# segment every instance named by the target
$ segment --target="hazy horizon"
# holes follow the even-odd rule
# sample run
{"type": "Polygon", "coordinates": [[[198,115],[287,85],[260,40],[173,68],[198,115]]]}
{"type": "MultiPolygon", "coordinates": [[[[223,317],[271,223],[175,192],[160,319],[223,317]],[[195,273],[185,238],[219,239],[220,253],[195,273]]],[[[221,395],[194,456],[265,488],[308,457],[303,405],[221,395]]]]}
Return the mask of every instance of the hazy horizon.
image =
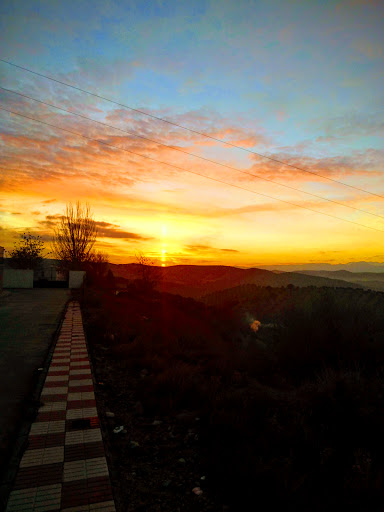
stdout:
{"type": "MultiPolygon", "coordinates": [[[[182,265],[185,266],[225,266],[243,269],[247,269],[258,268],[268,270],[278,270],[292,272],[303,270],[312,270],[317,271],[328,270],[332,271],[345,270],[352,272],[364,272],[379,273],[384,272],[384,262],[368,262],[364,261],[340,263],[317,263],[311,262],[278,264],[272,265],[256,264],[248,266],[243,266],[227,264],[204,264],[200,263],[162,265],[160,261],[156,262],[151,262],[156,266],[161,266],[165,268],[182,265]]],[[[129,261],[122,261],[116,262],[113,257],[108,260],[113,265],[125,265],[138,264],[137,260],[129,261]]],[[[43,258],[48,261],[59,261],[52,258],[43,258]]]]}
{"type": "MultiPolygon", "coordinates": [[[[163,264],[160,258],[149,258],[149,263],[156,266],[169,267],[181,265],[212,266],[227,266],[245,269],[258,268],[268,270],[286,270],[289,272],[297,270],[340,270],[344,269],[353,272],[375,272],[375,268],[379,272],[384,271],[384,261],[347,261],[342,263],[332,262],[294,262],[270,264],[264,263],[252,263],[248,265],[238,265],[227,262],[207,262],[173,263],[163,264]]],[[[133,264],[137,263],[137,257],[133,256],[126,258],[118,258],[108,254],[108,263],[119,265],[133,264]]],[[[11,247],[5,250],[4,259],[10,258],[11,247]]],[[[55,258],[44,257],[45,260],[55,260],[55,258]]]]}

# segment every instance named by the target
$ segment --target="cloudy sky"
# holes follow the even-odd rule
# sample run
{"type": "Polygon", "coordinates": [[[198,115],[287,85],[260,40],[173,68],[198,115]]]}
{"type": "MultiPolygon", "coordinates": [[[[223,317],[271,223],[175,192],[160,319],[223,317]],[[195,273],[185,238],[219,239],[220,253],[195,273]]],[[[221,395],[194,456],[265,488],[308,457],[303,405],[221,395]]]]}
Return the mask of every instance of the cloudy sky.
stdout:
{"type": "Polygon", "coordinates": [[[68,202],[79,200],[90,204],[99,228],[98,248],[108,253],[112,262],[131,262],[137,250],[164,264],[186,263],[252,266],[259,264],[313,262],[384,261],[384,3],[379,0],[264,1],[248,0],[164,1],[160,0],[4,1],[0,9],[1,59],[109,99],[102,99],[0,61],[0,109],[0,122],[0,244],[10,250],[21,233],[28,229],[49,241],[55,223],[68,202]],[[140,113],[136,110],[176,123],[171,124],[140,113]]]}

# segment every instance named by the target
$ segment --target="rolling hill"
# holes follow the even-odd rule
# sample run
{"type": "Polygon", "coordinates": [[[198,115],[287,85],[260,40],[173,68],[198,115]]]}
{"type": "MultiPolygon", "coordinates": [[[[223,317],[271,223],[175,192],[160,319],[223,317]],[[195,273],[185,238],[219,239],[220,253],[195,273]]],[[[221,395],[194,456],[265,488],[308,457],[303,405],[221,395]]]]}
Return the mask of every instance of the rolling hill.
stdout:
{"type": "MultiPolygon", "coordinates": [[[[288,272],[284,273],[277,273],[257,268],[245,269],[228,266],[177,265],[168,267],[153,267],[153,271],[156,275],[157,284],[156,289],[163,292],[178,294],[187,297],[197,298],[207,294],[241,285],[250,284],[277,287],[286,286],[291,284],[298,287],[313,286],[319,287],[323,286],[335,287],[361,288],[365,285],[340,279],[331,279],[327,277],[288,272]]],[[[114,275],[130,280],[141,279],[140,264],[109,264],[114,275]]]]}
{"type": "Polygon", "coordinates": [[[323,271],[299,271],[298,273],[312,276],[332,279],[343,280],[350,283],[358,284],[367,288],[378,291],[384,291],[384,272],[380,273],[376,272],[352,272],[344,270],[334,271],[323,271]]]}
{"type": "Polygon", "coordinates": [[[313,263],[291,264],[262,265],[258,267],[267,270],[289,272],[297,272],[301,271],[305,272],[324,271],[328,271],[332,272],[345,270],[354,273],[384,273],[384,262],[372,262],[360,261],[358,262],[353,262],[336,264],[326,263],[313,263]]]}

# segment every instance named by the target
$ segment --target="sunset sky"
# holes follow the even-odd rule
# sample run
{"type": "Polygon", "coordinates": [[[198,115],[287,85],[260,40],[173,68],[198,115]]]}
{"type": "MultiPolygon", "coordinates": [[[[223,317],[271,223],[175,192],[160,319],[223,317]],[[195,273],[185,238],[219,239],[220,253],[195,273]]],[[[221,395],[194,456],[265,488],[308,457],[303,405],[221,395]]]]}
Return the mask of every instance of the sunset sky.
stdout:
{"type": "Polygon", "coordinates": [[[278,263],[384,261],[384,5],[383,1],[252,1],[248,0],[184,1],[53,1],[4,1],[0,9],[0,58],[195,131],[179,128],[0,61],[0,86],[110,125],[110,128],[0,89],[0,107],[54,125],[50,126],[0,110],[0,242],[9,252],[23,231],[39,234],[49,243],[53,227],[69,201],[89,202],[99,227],[98,249],[106,252],[113,263],[132,262],[137,250],[163,264],[225,264],[245,267],[278,263]],[[318,176],[257,156],[255,152],[324,176],[318,176]],[[178,151],[166,145],[224,164],[233,170],[178,151]],[[196,131],[246,149],[236,148],[200,135],[196,131]],[[292,203],[320,212],[316,213],[281,201],[292,203]],[[348,187],[323,177],[357,187],[348,187]],[[208,176],[216,181],[186,171],[208,176]],[[265,181],[250,174],[277,182],[265,181]]]}

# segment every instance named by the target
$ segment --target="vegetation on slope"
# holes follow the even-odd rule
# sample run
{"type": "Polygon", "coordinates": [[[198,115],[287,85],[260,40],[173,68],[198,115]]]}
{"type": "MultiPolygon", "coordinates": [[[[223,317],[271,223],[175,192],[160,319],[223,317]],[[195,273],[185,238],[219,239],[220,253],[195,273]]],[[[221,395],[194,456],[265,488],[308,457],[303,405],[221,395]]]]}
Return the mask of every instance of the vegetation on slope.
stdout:
{"type": "MultiPolygon", "coordinates": [[[[298,273],[277,273],[266,270],[255,268],[244,269],[228,266],[177,265],[168,267],[151,267],[156,273],[156,289],[161,292],[172,293],[187,297],[198,298],[206,294],[241,285],[252,284],[260,286],[271,286],[278,287],[290,285],[305,287],[310,286],[317,286],[363,288],[359,283],[348,283],[340,279],[326,277],[306,275],[298,273]]],[[[141,278],[142,265],[136,264],[117,265],[113,264],[110,266],[115,276],[133,280],[141,278]]]]}
{"type": "MultiPolygon", "coordinates": [[[[116,296],[106,291],[88,290],[84,298],[89,338],[92,344],[103,344],[108,362],[127,374],[140,376],[133,392],[135,400],[140,402],[142,417],[166,419],[170,422],[181,413],[200,418],[198,442],[195,447],[195,462],[207,478],[203,487],[231,506],[230,510],[248,510],[248,503],[268,503],[270,507],[289,506],[299,510],[334,510],[346,507],[351,510],[378,510],[384,499],[384,412],[383,408],[384,386],[384,293],[342,288],[281,288],[244,286],[206,298],[207,304],[169,294],[133,292],[116,296]],[[256,319],[262,323],[254,332],[249,326],[256,319]]],[[[171,486],[163,498],[171,509],[181,497],[171,486]]],[[[202,510],[190,504],[183,503],[183,510],[202,510]]],[[[147,510],[161,510],[148,506],[147,510]]]]}

